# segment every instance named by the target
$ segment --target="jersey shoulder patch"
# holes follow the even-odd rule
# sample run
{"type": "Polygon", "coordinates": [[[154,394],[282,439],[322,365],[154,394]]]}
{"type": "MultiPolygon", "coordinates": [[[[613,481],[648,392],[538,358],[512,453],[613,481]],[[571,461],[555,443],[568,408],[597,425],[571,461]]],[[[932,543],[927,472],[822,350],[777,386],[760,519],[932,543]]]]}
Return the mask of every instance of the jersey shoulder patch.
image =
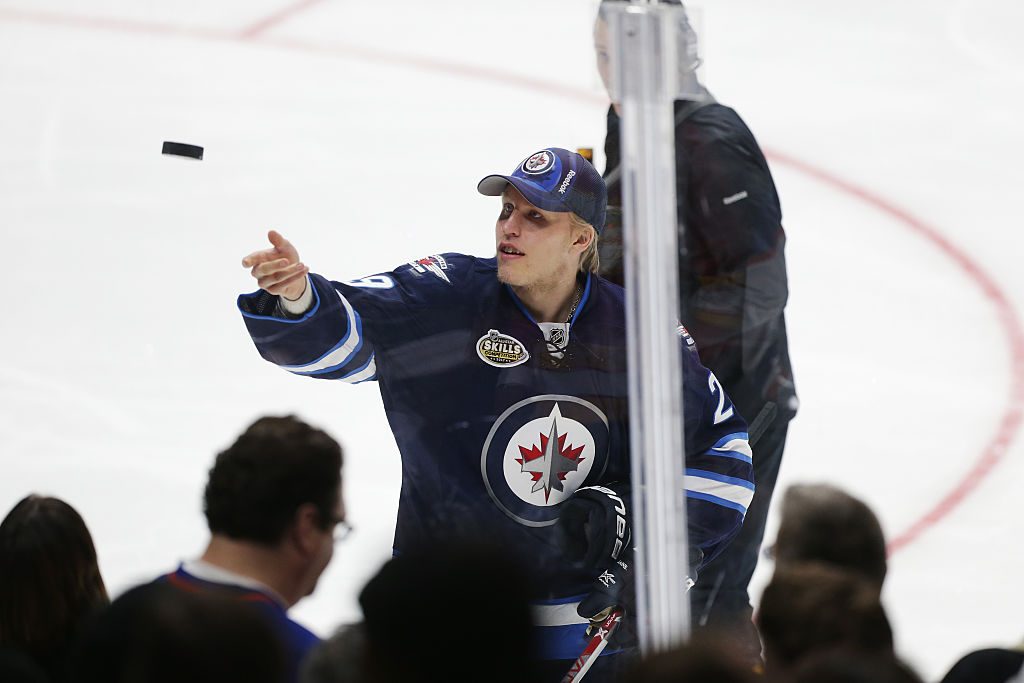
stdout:
{"type": "Polygon", "coordinates": [[[676,329],[678,336],[683,339],[688,349],[695,352],[697,351],[696,345],[694,340],[683,324],[679,324],[676,329]]]}
{"type": "Polygon", "coordinates": [[[449,264],[446,258],[439,254],[435,254],[418,259],[414,261],[410,261],[407,265],[408,270],[417,277],[430,275],[437,278],[450,285],[451,283],[447,273],[449,269],[449,264]]]}

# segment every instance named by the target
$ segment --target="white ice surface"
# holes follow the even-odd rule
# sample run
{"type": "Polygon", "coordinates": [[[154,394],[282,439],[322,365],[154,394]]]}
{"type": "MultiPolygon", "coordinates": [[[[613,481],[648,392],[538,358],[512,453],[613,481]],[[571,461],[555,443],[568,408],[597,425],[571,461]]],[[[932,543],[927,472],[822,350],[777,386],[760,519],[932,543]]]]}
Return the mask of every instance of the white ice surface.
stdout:
{"type": "MultiPolygon", "coordinates": [[[[239,259],[262,245],[267,227],[284,231],[315,269],[340,279],[373,273],[439,250],[492,254],[495,204],[472,189],[481,175],[508,170],[534,147],[602,147],[604,102],[590,56],[590,0],[318,2],[255,35],[244,35],[288,3],[0,0],[0,226],[4,320],[0,344],[0,514],[31,490],[61,496],[79,508],[95,535],[105,579],[115,593],[200,552],[206,538],[199,497],[212,456],[258,414],[295,412],[335,434],[346,446],[346,497],[356,533],[342,545],[314,595],[295,608],[295,617],[322,633],[358,616],[355,593],[389,554],[401,468],[375,387],[320,383],[289,376],[258,359],[233,304],[236,294],[254,288],[239,259]],[[205,145],[203,162],[160,156],[163,139],[205,145]]],[[[826,171],[913,214],[974,260],[1024,316],[1019,164],[1024,152],[1024,44],[1018,39],[1024,9],[1010,0],[833,3],[708,0],[702,17],[707,81],[720,100],[737,108],[767,149],[826,171]]],[[[793,481],[831,481],[867,499],[892,537],[903,532],[959,482],[992,438],[1011,402],[1011,350],[997,311],[975,280],[906,223],[778,158],[773,164],[789,234],[790,339],[802,409],[792,428],[779,490],[793,481]]],[[[1024,436],[1016,432],[1004,459],[961,505],[894,555],[885,596],[902,654],[928,678],[938,678],[963,651],[1019,641],[1024,633],[1024,529],[1016,484],[1024,479],[1024,436]]],[[[755,596],[769,576],[767,565],[755,577],[755,596]]]]}

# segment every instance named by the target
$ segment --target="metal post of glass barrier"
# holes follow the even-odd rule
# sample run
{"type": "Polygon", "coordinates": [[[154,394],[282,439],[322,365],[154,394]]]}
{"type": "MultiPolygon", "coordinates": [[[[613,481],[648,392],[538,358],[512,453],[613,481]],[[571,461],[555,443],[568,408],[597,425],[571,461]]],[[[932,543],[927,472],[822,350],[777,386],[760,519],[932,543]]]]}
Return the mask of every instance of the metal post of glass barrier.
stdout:
{"type": "Polygon", "coordinates": [[[689,632],[689,607],[684,580],[688,573],[684,472],[683,395],[678,332],[678,245],[675,191],[675,166],[673,101],[684,94],[678,66],[681,45],[680,26],[686,23],[681,7],[646,3],[602,3],[601,19],[607,21],[611,64],[610,90],[619,110],[622,160],[623,238],[627,314],[634,527],[636,546],[637,621],[641,650],[646,654],[683,642],[689,632]]]}

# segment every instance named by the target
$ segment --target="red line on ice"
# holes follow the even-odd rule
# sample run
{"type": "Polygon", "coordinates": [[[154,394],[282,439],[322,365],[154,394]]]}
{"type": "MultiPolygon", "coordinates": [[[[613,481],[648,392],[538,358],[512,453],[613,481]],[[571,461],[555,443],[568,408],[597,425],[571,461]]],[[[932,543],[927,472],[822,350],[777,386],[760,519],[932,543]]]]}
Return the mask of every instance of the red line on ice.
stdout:
{"type": "Polygon", "coordinates": [[[952,512],[968,495],[972,493],[1005,456],[1011,443],[1019,431],[1024,415],[1024,327],[1008,297],[984,267],[936,229],[903,209],[863,188],[821,169],[773,150],[769,155],[772,161],[789,167],[857,198],[894,219],[900,224],[930,242],[954,262],[979,288],[996,310],[1011,355],[1011,373],[1008,399],[995,434],[990,438],[971,467],[944,496],[906,529],[899,533],[889,541],[888,548],[890,555],[903,549],[952,512]]]}
{"type": "Polygon", "coordinates": [[[299,0],[264,18],[252,24],[239,33],[239,37],[245,39],[252,39],[298,14],[323,1],[324,0],[299,0]]]}

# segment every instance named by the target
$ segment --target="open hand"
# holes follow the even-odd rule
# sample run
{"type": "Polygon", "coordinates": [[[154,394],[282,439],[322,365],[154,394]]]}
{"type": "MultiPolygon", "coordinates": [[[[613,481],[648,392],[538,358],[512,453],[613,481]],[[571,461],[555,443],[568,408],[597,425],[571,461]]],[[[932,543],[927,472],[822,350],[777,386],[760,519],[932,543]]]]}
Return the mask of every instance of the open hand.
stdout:
{"type": "Polygon", "coordinates": [[[257,281],[260,288],[271,294],[278,295],[293,300],[299,299],[305,291],[309,269],[299,260],[297,249],[277,231],[270,230],[267,237],[274,248],[254,252],[242,259],[242,265],[251,269],[251,274],[257,281]]]}

